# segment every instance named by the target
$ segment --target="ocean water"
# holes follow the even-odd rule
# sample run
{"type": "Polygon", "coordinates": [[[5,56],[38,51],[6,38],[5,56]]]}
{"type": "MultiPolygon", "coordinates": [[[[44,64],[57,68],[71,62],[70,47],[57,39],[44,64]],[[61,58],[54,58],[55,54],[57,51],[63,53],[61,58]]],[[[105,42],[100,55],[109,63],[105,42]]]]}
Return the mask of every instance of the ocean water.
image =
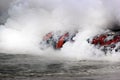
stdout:
{"type": "Polygon", "coordinates": [[[58,61],[60,60],[51,59],[48,61],[49,60],[45,57],[38,56],[18,54],[14,55],[8,54],[2,54],[1,52],[0,57],[0,79],[3,80],[119,80],[120,78],[119,76],[120,72],[120,62],[114,62],[108,61],[96,60],[98,61],[92,60],[84,60],[76,61],[68,60],[64,60],[58,61]]]}

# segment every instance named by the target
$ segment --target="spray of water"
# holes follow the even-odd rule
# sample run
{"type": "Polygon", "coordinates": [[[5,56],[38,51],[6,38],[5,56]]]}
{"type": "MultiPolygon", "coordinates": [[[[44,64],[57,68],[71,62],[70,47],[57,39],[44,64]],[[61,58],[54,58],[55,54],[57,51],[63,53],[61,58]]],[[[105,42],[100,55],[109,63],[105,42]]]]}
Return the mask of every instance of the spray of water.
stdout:
{"type": "Polygon", "coordinates": [[[7,53],[22,54],[20,53],[27,54],[42,54],[49,55],[53,54],[51,57],[55,57],[53,55],[64,56],[65,56],[78,59],[91,58],[94,56],[97,58],[102,56],[103,58],[104,54],[103,52],[99,50],[94,48],[92,45],[88,44],[86,40],[90,37],[91,37],[99,33],[101,33],[105,30],[111,27],[110,25],[116,21],[119,23],[120,17],[119,12],[120,14],[119,5],[120,1],[118,0],[105,0],[107,1],[101,0],[49,0],[14,0],[16,1],[12,2],[10,7],[9,8],[7,17],[8,16],[9,16],[4,24],[0,26],[0,52],[3,53],[7,53]],[[67,42],[60,51],[56,51],[50,48],[44,51],[40,50],[39,45],[40,41],[45,34],[52,31],[73,31],[78,29],[78,33],[75,38],[74,37],[75,41],[74,43],[67,42]]]}

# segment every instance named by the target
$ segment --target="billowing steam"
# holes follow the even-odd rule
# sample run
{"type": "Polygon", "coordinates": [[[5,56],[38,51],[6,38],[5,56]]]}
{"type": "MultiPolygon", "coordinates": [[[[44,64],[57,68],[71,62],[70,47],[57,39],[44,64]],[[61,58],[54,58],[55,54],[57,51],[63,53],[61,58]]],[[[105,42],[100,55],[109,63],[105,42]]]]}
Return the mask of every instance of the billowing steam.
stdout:
{"type": "MultiPolygon", "coordinates": [[[[86,42],[87,38],[91,37],[108,29],[109,28],[113,28],[112,24],[117,23],[119,26],[120,18],[120,12],[119,7],[120,1],[118,0],[68,0],[14,0],[14,2],[11,1],[11,3],[8,10],[8,16],[7,13],[5,17],[2,17],[5,15],[1,12],[2,16],[1,17],[2,20],[0,20],[2,24],[4,21],[4,25],[0,25],[0,52],[3,53],[16,53],[14,54],[21,53],[30,53],[43,54],[48,53],[52,54],[53,53],[62,55],[70,57],[74,57],[79,59],[95,55],[99,56],[103,56],[105,54],[100,51],[96,49],[94,49],[94,47],[90,45],[86,42]],[[75,43],[66,43],[61,50],[56,52],[56,51],[49,49],[45,52],[40,50],[39,45],[40,41],[42,38],[42,36],[49,32],[54,31],[73,31],[78,29],[78,33],[74,39],[76,40],[75,43]]],[[[3,11],[3,10],[7,5],[5,1],[5,6],[2,8],[0,8],[0,11],[3,11]]],[[[4,3],[2,2],[0,1],[0,3],[4,3]]]]}

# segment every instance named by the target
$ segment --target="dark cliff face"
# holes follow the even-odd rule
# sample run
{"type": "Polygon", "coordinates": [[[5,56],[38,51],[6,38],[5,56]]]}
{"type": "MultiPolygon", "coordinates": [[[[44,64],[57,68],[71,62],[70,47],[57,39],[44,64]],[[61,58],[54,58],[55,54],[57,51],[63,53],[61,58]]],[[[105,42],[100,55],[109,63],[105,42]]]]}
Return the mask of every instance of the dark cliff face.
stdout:
{"type": "Polygon", "coordinates": [[[116,32],[120,31],[120,24],[118,23],[114,23],[114,25],[113,23],[109,29],[112,31],[116,32]]]}

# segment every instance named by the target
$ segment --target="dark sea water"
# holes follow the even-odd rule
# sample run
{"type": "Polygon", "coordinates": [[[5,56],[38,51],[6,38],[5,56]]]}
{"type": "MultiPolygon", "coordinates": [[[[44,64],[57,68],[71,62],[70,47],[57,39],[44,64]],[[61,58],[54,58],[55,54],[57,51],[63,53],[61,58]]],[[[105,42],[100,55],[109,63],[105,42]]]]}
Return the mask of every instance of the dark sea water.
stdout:
{"type": "Polygon", "coordinates": [[[63,61],[55,60],[57,61],[47,60],[46,58],[38,56],[34,56],[22,54],[13,54],[15,55],[7,54],[2,54],[1,52],[0,57],[0,80],[120,80],[120,62],[116,62],[102,61],[93,61],[89,60],[73,61],[67,60],[63,61]]]}

